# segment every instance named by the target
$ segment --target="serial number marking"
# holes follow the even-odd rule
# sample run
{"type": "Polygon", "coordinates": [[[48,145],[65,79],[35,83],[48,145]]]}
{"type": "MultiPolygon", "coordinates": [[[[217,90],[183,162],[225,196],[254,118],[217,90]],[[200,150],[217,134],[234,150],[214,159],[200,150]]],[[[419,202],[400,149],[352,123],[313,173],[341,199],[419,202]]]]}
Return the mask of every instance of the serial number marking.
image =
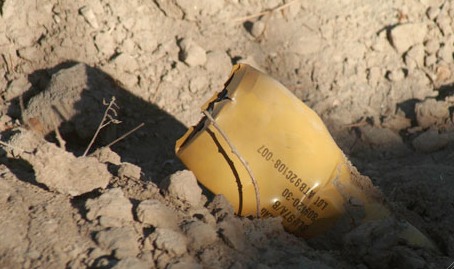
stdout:
{"type": "Polygon", "coordinates": [[[273,166],[277,172],[281,174],[284,178],[296,187],[303,194],[309,199],[315,196],[316,192],[310,188],[307,183],[302,180],[293,170],[289,168],[285,162],[278,158],[277,159],[273,158],[274,154],[269,148],[263,145],[256,150],[264,159],[264,160],[268,161],[273,164],[273,166]]]}
{"type": "MultiPolygon", "coordinates": [[[[319,214],[313,209],[303,201],[297,198],[293,197],[293,193],[288,189],[287,188],[282,192],[282,196],[285,200],[289,201],[292,200],[293,202],[291,203],[294,209],[295,209],[303,216],[313,221],[313,222],[317,220],[319,216],[319,214]]],[[[316,207],[320,210],[324,210],[328,205],[328,203],[319,197],[317,197],[317,198],[311,205],[316,207]]]]}
{"type": "MultiPolygon", "coordinates": [[[[279,201],[275,201],[272,206],[272,209],[276,212],[286,221],[301,232],[305,231],[309,226],[309,225],[299,218],[295,214],[279,201]]],[[[271,213],[266,209],[262,209],[262,215],[269,215],[267,214],[274,215],[271,213]]]]}
{"type": "MultiPolygon", "coordinates": [[[[282,192],[282,196],[285,200],[289,201],[291,200],[295,203],[293,204],[298,204],[299,202],[303,203],[298,198],[294,197],[294,193],[287,188],[282,192]]],[[[315,201],[312,202],[312,206],[313,205],[323,210],[328,206],[328,202],[326,201],[322,198],[319,197],[321,196],[317,196],[315,200],[315,201]]]]}

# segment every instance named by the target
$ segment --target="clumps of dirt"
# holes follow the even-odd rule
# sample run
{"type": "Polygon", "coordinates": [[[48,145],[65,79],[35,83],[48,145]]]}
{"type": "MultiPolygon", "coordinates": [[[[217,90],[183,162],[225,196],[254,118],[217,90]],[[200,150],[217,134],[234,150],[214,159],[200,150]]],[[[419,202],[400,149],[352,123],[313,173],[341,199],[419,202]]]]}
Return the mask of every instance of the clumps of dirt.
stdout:
{"type": "Polygon", "coordinates": [[[13,131],[15,134],[9,139],[8,143],[13,150],[6,157],[18,158],[30,164],[35,173],[35,180],[49,189],[64,194],[68,194],[72,196],[82,195],[95,189],[102,189],[106,187],[111,176],[105,164],[101,163],[94,157],[76,157],[72,154],[47,141],[41,136],[37,135],[35,132],[18,129],[13,131]]]}
{"type": "MultiPolygon", "coordinates": [[[[299,245],[287,245],[286,240],[294,240],[287,243],[303,242],[284,232],[279,219],[257,220],[242,219],[235,216],[229,203],[221,196],[216,196],[206,208],[199,201],[189,207],[181,205],[191,202],[194,197],[185,198],[177,195],[172,188],[168,188],[163,195],[158,192],[148,199],[140,201],[126,198],[131,194],[119,188],[113,188],[105,191],[99,196],[87,200],[84,206],[89,227],[95,234],[94,238],[97,248],[92,250],[87,258],[88,266],[112,265],[119,266],[125,259],[132,262],[154,268],[182,268],[178,266],[191,266],[186,268],[202,268],[206,266],[225,267],[243,265],[255,267],[259,265],[266,269],[266,263],[270,266],[289,266],[288,260],[275,260],[276,256],[265,256],[264,252],[269,255],[275,252],[280,252],[272,255],[283,256],[288,252],[277,249],[283,245],[295,253],[303,253],[299,245]]],[[[195,179],[191,172],[184,170],[171,175],[170,185],[179,184],[178,186],[197,190],[199,200],[201,190],[195,183],[195,179]],[[187,180],[190,176],[194,180],[187,180]]],[[[310,261],[302,259],[294,264],[299,266],[310,261]]]]}
{"type": "Polygon", "coordinates": [[[196,207],[200,205],[202,200],[202,192],[200,188],[197,183],[197,180],[193,173],[189,171],[182,171],[174,174],[162,181],[160,187],[162,191],[166,194],[181,200],[188,202],[192,206],[196,207]]]}
{"type": "Polygon", "coordinates": [[[123,191],[119,188],[113,188],[106,190],[103,194],[96,198],[88,199],[85,204],[86,218],[91,221],[97,221],[101,226],[108,227],[121,227],[125,226],[133,221],[132,208],[132,204],[129,199],[124,196],[123,191]]]}
{"type": "Polygon", "coordinates": [[[453,156],[447,156],[442,154],[429,157],[414,156],[409,164],[403,166],[397,162],[394,166],[390,166],[388,172],[384,173],[383,186],[383,190],[390,194],[388,198],[395,201],[396,209],[401,211],[405,215],[408,220],[427,232],[433,239],[439,247],[442,252],[447,253],[450,257],[453,253],[453,232],[451,227],[445,224],[453,221],[453,209],[450,205],[452,201],[451,192],[453,191],[454,185],[450,179],[454,173],[454,169],[450,166],[453,156]],[[415,184],[414,179],[417,179],[418,184],[415,184]],[[421,198],[414,199],[416,196],[421,198]],[[436,158],[435,162],[432,158],[436,158]]]}
{"type": "Polygon", "coordinates": [[[425,253],[422,249],[414,251],[411,246],[404,244],[400,235],[405,226],[402,222],[397,222],[393,217],[373,222],[369,222],[364,224],[350,232],[344,238],[346,246],[346,254],[353,258],[359,259],[370,268],[375,268],[377,269],[395,267],[393,268],[423,268],[427,265],[424,256],[429,254],[425,253]]]}
{"type": "Polygon", "coordinates": [[[69,68],[63,69],[52,75],[49,83],[45,90],[30,99],[22,114],[22,118],[24,122],[36,131],[46,135],[54,131],[58,128],[62,135],[67,135],[71,133],[76,133],[79,138],[85,140],[89,140],[95,133],[102,119],[109,101],[114,97],[119,95],[118,90],[114,87],[109,87],[109,82],[101,76],[91,77],[89,73],[89,66],[80,63],[69,68]]]}
{"type": "MultiPolygon", "coordinates": [[[[431,256],[422,249],[415,253],[399,235],[403,224],[392,218],[364,223],[345,233],[311,242],[312,246],[284,231],[280,218],[258,219],[239,218],[235,215],[232,207],[221,194],[207,202],[192,172],[185,170],[176,172],[162,181],[160,189],[153,183],[140,181],[141,172],[136,165],[119,161],[118,155],[106,148],[95,151],[94,157],[76,157],[44,139],[31,130],[19,129],[7,142],[13,149],[5,156],[10,159],[18,158],[30,164],[38,183],[36,187],[40,192],[48,193],[48,207],[57,206],[56,201],[62,201],[72,209],[62,215],[54,215],[57,221],[67,217],[75,219],[81,232],[76,236],[85,243],[69,254],[59,252],[60,258],[55,264],[71,259],[72,263],[94,268],[104,267],[123,268],[130,265],[139,268],[176,268],[233,267],[242,266],[264,268],[320,268],[349,267],[355,264],[364,264],[371,268],[404,267],[424,268],[431,256]],[[48,160],[52,157],[58,159],[57,168],[52,161],[43,163],[37,161],[48,160]],[[77,160],[91,166],[77,169],[77,160]],[[90,185],[87,180],[104,184],[94,187],[90,185]],[[49,174],[40,173],[40,169],[59,173],[49,174]],[[92,171],[98,166],[103,167],[102,173],[92,171]],[[340,245],[330,242],[335,238],[340,238],[340,245]],[[54,149],[39,153],[46,147],[54,149]],[[74,191],[82,186],[88,189],[74,191]],[[44,184],[48,190],[40,189],[44,184]]],[[[6,180],[2,200],[7,204],[14,198],[13,185],[21,191],[25,184],[14,176],[9,176],[8,168],[3,167],[2,177],[6,180]]],[[[47,258],[54,257],[52,253],[45,254],[47,258]]],[[[31,263],[36,265],[37,261],[31,259],[31,263]]],[[[4,257],[12,254],[6,251],[4,257]]]]}

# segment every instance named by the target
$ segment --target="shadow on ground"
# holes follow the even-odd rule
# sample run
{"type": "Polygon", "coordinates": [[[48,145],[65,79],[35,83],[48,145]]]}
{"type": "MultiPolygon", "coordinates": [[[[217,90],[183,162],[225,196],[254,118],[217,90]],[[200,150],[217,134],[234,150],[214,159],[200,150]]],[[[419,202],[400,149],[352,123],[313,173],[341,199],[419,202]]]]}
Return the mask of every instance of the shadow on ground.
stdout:
{"type": "Polygon", "coordinates": [[[52,68],[36,71],[28,76],[32,86],[20,99],[15,100],[15,106],[10,107],[10,115],[17,118],[21,100],[26,106],[21,116],[27,126],[42,133],[49,141],[57,143],[55,128],[57,126],[66,144],[66,149],[77,156],[81,156],[87,148],[103,118],[110,100],[115,96],[115,104],[109,112],[109,116],[120,122],[116,124],[112,123],[101,129],[88,153],[92,152],[97,148],[107,145],[142,123],[144,126],[118,142],[111,147],[121,158],[122,162],[129,162],[141,167],[145,180],[151,180],[157,183],[164,177],[182,168],[182,164],[178,161],[174,153],[174,143],[186,131],[186,127],[172,116],[156,106],[132,94],[121,86],[110,76],[98,68],[91,67],[77,62],[68,61],[52,68]]]}

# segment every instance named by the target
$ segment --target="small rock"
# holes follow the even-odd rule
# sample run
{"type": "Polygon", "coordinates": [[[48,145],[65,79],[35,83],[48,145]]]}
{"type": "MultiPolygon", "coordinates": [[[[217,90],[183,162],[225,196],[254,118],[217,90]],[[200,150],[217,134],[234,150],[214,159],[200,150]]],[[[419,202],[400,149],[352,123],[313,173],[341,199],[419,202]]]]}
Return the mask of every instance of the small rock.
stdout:
{"type": "Polygon", "coordinates": [[[108,190],[103,194],[97,198],[93,199],[88,199],[86,203],[87,215],[87,219],[92,221],[98,219],[103,226],[108,227],[120,227],[124,225],[133,221],[132,210],[132,205],[130,201],[124,196],[123,191],[119,188],[114,188],[108,190]]]}
{"type": "Polygon", "coordinates": [[[385,128],[381,128],[369,126],[365,126],[360,128],[361,136],[362,140],[372,148],[376,149],[378,151],[390,153],[397,155],[403,154],[408,152],[408,150],[399,134],[389,129],[385,128]]]}
{"type": "Polygon", "coordinates": [[[371,49],[378,52],[384,52],[385,50],[385,49],[389,47],[389,41],[387,40],[387,36],[385,31],[381,31],[376,37],[372,39],[371,49]]]}
{"type": "Polygon", "coordinates": [[[373,145],[378,145],[378,146],[387,144],[402,143],[402,140],[400,136],[392,131],[388,129],[384,128],[378,128],[369,126],[365,126],[365,127],[360,128],[363,139],[364,139],[369,143],[373,145]]]}
{"type": "Polygon", "coordinates": [[[440,48],[437,52],[437,54],[438,58],[448,63],[452,62],[453,58],[453,50],[452,46],[448,45],[444,45],[440,47],[440,48]]]}
{"type": "Polygon", "coordinates": [[[195,221],[188,224],[184,225],[183,229],[189,239],[191,248],[197,251],[198,250],[215,242],[217,238],[217,233],[215,229],[210,225],[200,221],[195,221]]]}
{"type": "Polygon", "coordinates": [[[121,158],[118,154],[107,147],[103,147],[96,149],[91,155],[91,156],[96,158],[102,163],[110,163],[116,165],[120,165],[121,163],[121,158]]]}
{"type": "Polygon", "coordinates": [[[60,14],[62,13],[62,9],[60,5],[59,4],[55,4],[52,8],[52,12],[55,14],[60,14]]]}
{"type": "Polygon", "coordinates": [[[388,80],[395,82],[403,80],[405,78],[405,74],[403,70],[401,69],[396,69],[394,70],[388,71],[386,76],[388,80]]]}
{"type": "Polygon", "coordinates": [[[263,34],[265,30],[266,24],[266,23],[261,20],[257,20],[259,21],[254,22],[251,27],[250,32],[253,37],[257,38],[263,34]]]}
{"type": "Polygon", "coordinates": [[[122,53],[112,59],[112,63],[114,63],[118,70],[121,70],[127,73],[131,74],[135,71],[139,69],[139,66],[135,58],[130,55],[126,53],[122,53]]]}
{"type": "Polygon", "coordinates": [[[425,24],[421,23],[409,23],[405,24],[401,24],[396,26],[390,30],[390,39],[391,43],[398,52],[402,53],[408,50],[411,46],[422,43],[424,39],[427,32],[427,28],[425,24]]]}
{"type": "Polygon", "coordinates": [[[442,65],[437,66],[436,73],[436,81],[440,83],[440,82],[444,82],[450,80],[452,74],[451,72],[451,68],[445,64],[440,64],[442,65]]]}
{"type": "Polygon", "coordinates": [[[201,202],[202,194],[202,189],[198,186],[197,181],[194,175],[191,171],[187,170],[182,170],[184,171],[179,171],[173,174],[162,182],[160,186],[164,193],[170,195],[188,203],[193,206],[199,206],[201,202]]]}
{"type": "Polygon", "coordinates": [[[123,227],[121,228],[111,228],[98,232],[95,237],[96,242],[103,248],[112,251],[114,256],[119,259],[130,257],[136,257],[139,253],[138,237],[133,228],[129,227],[123,227]]]}
{"type": "Polygon", "coordinates": [[[108,32],[100,32],[99,34],[98,32],[94,38],[94,41],[96,48],[99,52],[100,53],[106,57],[111,57],[115,52],[116,47],[116,43],[113,36],[108,32]]]}
{"type": "Polygon", "coordinates": [[[442,32],[444,36],[448,36],[448,35],[452,34],[451,22],[451,18],[447,14],[443,13],[436,18],[436,22],[438,26],[442,32]]]}
{"type": "Polygon", "coordinates": [[[170,229],[162,228],[157,228],[154,233],[150,235],[149,240],[151,240],[158,249],[165,250],[171,254],[175,256],[181,256],[187,252],[187,240],[185,236],[181,233],[170,229]]]}
{"type": "Polygon", "coordinates": [[[425,51],[429,54],[435,54],[438,50],[440,48],[440,44],[439,44],[438,40],[434,39],[429,39],[429,40],[425,42],[425,51]]]}
{"type": "Polygon", "coordinates": [[[6,91],[4,94],[4,98],[6,101],[10,101],[13,99],[18,97],[31,88],[31,84],[25,76],[20,76],[20,77],[10,82],[7,87],[6,91]]]}
{"type": "Polygon", "coordinates": [[[144,261],[141,260],[137,258],[132,257],[128,257],[126,258],[121,260],[111,268],[114,269],[149,269],[150,267],[150,265],[144,261]]]}
{"type": "Polygon", "coordinates": [[[44,57],[44,53],[39,47],[35,46],[31,47],[25,47],[18,50],[17,53],[21,59],[22,58],[25,59],[29,61],[36,61],[37,59],[41,59],[44,57]]]}
{"type": "Polygon", "coordinates": [[[184,19],[192,21],[196,20],[201,14],[202,9],[204,8],[204,4],[207,4],[206,6],[209,6],[209,3],[204,3],[205,1],[206,0],[193,1],[177,0],[175,1],[179,8],[183,11],[184,15],[184,19]]]}
{"type": "Polygon", "coordinates": [[[433,126],[433,125],[444,124],[447,119],[449,119],[449,104],[443,101],[438,101],[434,99],[428,99],[416,104],[415,107],[416,116],[418,124],[421,128],[427,128],[433,126]]]}
{"type": "Polygon", "coordinates": [[[425,66],[424,65],[424,56],[425,54],[424,47],[422,44],[418,44],[414,46],[404,55],[404,60],[406,64],[409,69],[412,69],[425,66]]]}
{"type": "Polygon", "coordinates": [[[81,8],[80,9],[79,11],[82,16],[83,16],[85,20],[92,28],[97,29],[99,28],[99,25],[96,17],[91,7],[89,6],[85,6],[81,8]]]}
{"type": "Polygon", "coordinates": [[[118,176],[122,178],[140,179],[141,177],[141,168],[136,165],[127,162],[122,162],[118,171],[118,176]]]}
{"type": "MultiPolygon", "coordinates": [[[[122,51],[130,55],[133,55],[135,52],[137,48],[135,42],[131,39],[125,39],[121,45],[121,51],[122,51]]],[[[140,47],[143,51],[144,49],[141,45],[140,47]]]]}
{"type": "Polygon", "coordinates": [[[246,245],[245,244],[245,238],[243,228],[239,220],[233,217],[229,217],[224,220],[218,224],[218,228],[221,236],[225,243],[232,248],[241,251],[245,250],[246,245]]]}
{"type": "Polygon", "coordinates": [[[179,42],[179,46],[181,50],[180,53],[180,59],[188,65],[192,67],[196,66],[200,66],[205,64],[207,59],[206,52],[203,48],[193,41],[193,40],[185,38],[179,42]]]}
{"type": "Polygon", "coordinates": [[[35,172],[35,178],[37,182],[43,184],[52,190],[73,196],[77,196],[99,188],[105,188],[109,182],[111,175],[108,171],[106,165],[101,163],[95,157],[77,157],[52,143],[49,143],[32,131],[26,131],[24,130],[11,137],[9,143],[13,146],[23,149],[29,152],[33,152],[33,154],[19,154],[21,158],[31,164],[35,172]]]}
{"type": "MultiPolygon", "coordinates": [[[[19,156],[22,154],[23,150],[27,152],[34,152],[42,143],[46,143],[44,142],[41,136],[37,135],[36,132],[30,131],[21,128],[12,129],[17,133],[10,137],[7,143],[12,146],[18,148],[16,149],[12,148],[11,151],[12,156],[19,156]]],[[[24,155],[24,158],[28,157],[32,160],[33,160],[32,156],[28,156],[24,155]]]]}
{"type": "Polygon", "coordinates": [[[449,142],[449,138],[447,134],[441,134],[435,129],[430,129],[425,132],[421,134],[412,141],[412,144],[414,148],[418,151],[425,152],[433,152],[438,150],[446,146],[449,142]]]}
{"type": "Polygon", "coordinates": [[[168,228],[176,230],[179,230],[178,224],[179,220],[176,213],[172,210],[157,200],[145,200],[138,205],[136,214],[139,221],[145,224],[151,225],[158,228],[168,228]]]}
{"type": "Polygon", "coordinates": [[[225,74],[227,74],[231,71],[232,67],[232,63],[230,58],[228,54],[224,51],[220,50],[215,50],[207,53],[207,57],[206,68],[210,73],[216,75],[214,76],[222,77],[222,79],[225,79],[225,74]]]}
{"type": "Polygon", "coordinates": [[[410,127],[411,125],[411,121],[410,119],[403,116],[397,115],[390,115],[392,116],[388,116],[383,119],[382,126],[388,129],[390,129],[396,132],[398,132],[405,129],[410,127]]]}
{"type": "Polygon", "coordinates": [[[431,55],[427,55],[425,58],[424,62],[425,66],[429,67],[433,65],[437,62],[437,57],[433,54],[431,55]]]}
{"type": "Polygon", "coordinates": [[[433,6],[428,8],[426,13],[428,18],[431,20],[433,20],[437,17],[440,12],[440,9],[437,7],[433,6]]]}

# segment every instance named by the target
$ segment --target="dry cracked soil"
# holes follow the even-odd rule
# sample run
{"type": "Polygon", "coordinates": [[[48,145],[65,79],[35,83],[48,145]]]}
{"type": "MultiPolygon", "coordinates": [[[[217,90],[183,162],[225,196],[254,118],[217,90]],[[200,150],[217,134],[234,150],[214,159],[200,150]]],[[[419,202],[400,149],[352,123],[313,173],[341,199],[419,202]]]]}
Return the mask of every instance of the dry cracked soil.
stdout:
{"type": "Polygon", "coordinates": [[[384,268],[447,268],[454,260],[454,118],[454,2],[447,0],[337,0],[321,1],[299,0],[130,0],[76,0],[1,0],[0,5],[0,234],[0,268],[384,268]],[[400,224],[391,218],[357,226],[333,240],[328,236],[307,240],[286,233],[279,218],[258,219],[238,217],[223,196],[215,196],[200,187],[194,175],[179,162],[174,153],[175,140],[200,119],[200,105],[221,89],[234,63],[248,63],[277,79],[320,115],[338,144],[362,174],[368,176],[382,191],[392,208],[424,233],[436,244],[438,251],[411,246],[394,236],[400,224]],[[102,121],[105,125],[90,143],[102,121]],[[123,138],[124,133],[142,127],[123,138]]]}

